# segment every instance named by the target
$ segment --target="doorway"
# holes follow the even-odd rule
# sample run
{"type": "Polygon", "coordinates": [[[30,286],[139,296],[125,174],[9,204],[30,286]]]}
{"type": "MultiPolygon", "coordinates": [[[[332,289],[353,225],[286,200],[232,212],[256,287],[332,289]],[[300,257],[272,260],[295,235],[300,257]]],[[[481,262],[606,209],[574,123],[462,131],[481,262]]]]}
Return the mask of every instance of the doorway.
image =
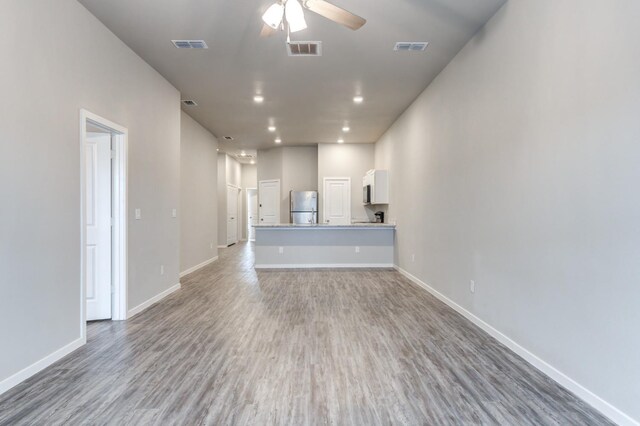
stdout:
{"type": "Polygon", "coordinates": [[[323,195],[323,219],[325,223],[333,225],[351,225],[351,178],[346,178],[324,178],[323,195]]]}
{"type": "Polygon", "coordinates": [[[125,320],[127,311],[126,197],[127,183],[127,129],[85,110],[80,110],[81,187],[81,334],[86,340],[86,322],[94,320],[125,320]]]}
{"type": "Polygon", "coordinates": [[[255,230],[254,226],[258,224],[258,192],[256,188],[246,188],[246,202],[247,210],[246,214],[247,222],[246,220],[247,226],[246,232],[248,241],[255,241],[255,230]]]}
{"type": "Polygon", "coordinates": [[[258,204],[259,212],[259,224],[276,224],[280,223],[280,180],[264,180],[259,182],[258,204]]]}

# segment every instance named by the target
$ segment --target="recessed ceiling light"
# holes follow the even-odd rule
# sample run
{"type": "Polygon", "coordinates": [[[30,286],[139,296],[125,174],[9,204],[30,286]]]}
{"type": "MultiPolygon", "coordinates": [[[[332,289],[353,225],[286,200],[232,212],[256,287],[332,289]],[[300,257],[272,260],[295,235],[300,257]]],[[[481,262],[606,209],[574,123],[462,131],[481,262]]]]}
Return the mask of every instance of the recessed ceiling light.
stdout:
{"type": "Polygon", "coordinates": [[[276,138],[274,142],[277,144],[280,144],[282,142],[281,138],[276,138]]]}
{"type": "Polygon", "coordinates": [[[254,165],[252,164],[255,164],[255,162],[256,161],[252,160],[251,159],[250,164],[254,165]]]}
{"type": "Polygon", "coordinates": [[[264,101],[264,97],[260,95],[255,95],[253,98],[254,102],[258,103],[262,103],[264,101]]]}
{"type": "Polygon", "coordinates": [[[344,126],[342,129],[343,132],[348,132],[350,131],[350,127],[348,126],[344,126]]]}
{"type": "Polygon", "coordinates": [[[361,96],[355,96],[353,99],[354,103],[355,103],[359,104],[363,102],[364,98],[361,96]]]}
{"type": "Polygon", "coordinates": [[[268,129],[269,132],[274,132],[276,131],[276,127],[274,126],[269,126],[268,129]]]}
{"type": "Polygon", "coordinates": [[[337,143],[341,144],[344,143],[344,139],[341,138],[337,140],[337,143]]]}
{"type": "Polygon", "coordinates": [[[241,157],[245,157],[246,155],[245,151],[242,151],[240,154],[241,157]]]}

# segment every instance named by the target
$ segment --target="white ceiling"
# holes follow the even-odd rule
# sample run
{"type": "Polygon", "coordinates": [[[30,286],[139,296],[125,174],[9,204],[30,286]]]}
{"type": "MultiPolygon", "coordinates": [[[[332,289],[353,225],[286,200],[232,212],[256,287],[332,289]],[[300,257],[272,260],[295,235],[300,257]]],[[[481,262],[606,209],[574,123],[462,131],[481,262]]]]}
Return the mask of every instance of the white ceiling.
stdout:
{"type": "Polygon", "coordinates": [[[366,25],[357,31],[352,31],[305,10],[308,29],[291,35],[293,40],[318,40],[323,42],[323,57],[288,57],[285,48],[285,36],[282,32],[268,39],[259,38],[262,14],[273,0],[78,0],[132,49],[181,91],[183,99],[194,99],[198,107],[183,107],[184,111],[220,138],[222,150],[254,149],[274,146],[274,136],[281,136],[284,145],[334,143],[341,135],[347,143],[374,143],[506,0],[334,0],[335,4],[367,19],[366,25]],[[426,52],[393,52],[396,41],[429,41],[426,52]],[[175,49],[171,39],[204,39],[210,47],[206,50],[175,49]],[[253,97],[258,91],[264,95],[266,101],[260,105],[253,103],[253,97]],[[365,97],[364,103],[356,106],[351,99],[358,93],[365,97]],[[270,122],[277,126],[276,135],[266,130],[270,122]],[[341,129],[346,122],[352,130],[343,136],[341,129]],[[222,140],[225,135],[234,137],[233,143],[222,140]]]}

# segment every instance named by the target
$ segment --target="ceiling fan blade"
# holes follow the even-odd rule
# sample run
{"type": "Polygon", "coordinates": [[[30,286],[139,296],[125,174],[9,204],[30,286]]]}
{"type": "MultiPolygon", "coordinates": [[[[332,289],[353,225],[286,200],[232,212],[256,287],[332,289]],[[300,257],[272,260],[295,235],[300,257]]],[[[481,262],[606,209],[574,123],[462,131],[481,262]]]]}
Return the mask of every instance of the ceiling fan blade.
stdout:
{"type": "Polygon", "coordinates": [[[328,19],[345,26],[353,30],[357,30],[365,24],[366,20],[350,12],[323,0],[306,0],[303,5],[310,10],[328,19]]]}
{"type": "Polygon", "coordinates": [[[275,29],[268,25],[264,24],[262,29],[260,33],[260,37],[265,38],[273,35],[277,33],[278,31],[279,30],[275,29]]]}

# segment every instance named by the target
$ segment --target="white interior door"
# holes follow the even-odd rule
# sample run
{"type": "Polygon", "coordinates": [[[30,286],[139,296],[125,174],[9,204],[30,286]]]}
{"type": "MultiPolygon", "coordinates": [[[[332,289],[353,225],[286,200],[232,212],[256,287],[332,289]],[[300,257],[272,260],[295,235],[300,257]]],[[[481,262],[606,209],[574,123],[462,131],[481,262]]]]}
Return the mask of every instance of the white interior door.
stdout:
{"type": "Polygon", "coordinates": [[[259,181],[259,192],[258,196],[259,210],[259,220],[260,224],[276,224],[280,223],[280,181],[278,180],[259,181]]]}
{"type": "Polygon", "coordinates": [[[254,226],[258,224],[258,198],[256,189],[247,189],[247,214],[248,218],[247,222],[248,224],[247,237],[249,241],[255,241],[255,230],[254,226]]]}
{"type": "Polygon", "coordinates": [[[86,263],[86,298],[87,320],[97,320],[111,318],[112,249],[111,226],[112,197],[111,192],[111,135],[107,133],[88,133],[85,141],[86,181],[86,196],[85,200],[86,218],[86,245],[85,249],[86,263]]]}
{"type": "Polygon", "coordinates": [[[232,186],[227,186],[227,245],[234,244],[238,242],[238,189],[232,186]]]}
{"type": "Polygon", "coordinates": [[[350,178],[324,178],[323,207],[323,219],[325,223],[336,225],[347,225],[351,224],[351,185],[350,178]]]}

